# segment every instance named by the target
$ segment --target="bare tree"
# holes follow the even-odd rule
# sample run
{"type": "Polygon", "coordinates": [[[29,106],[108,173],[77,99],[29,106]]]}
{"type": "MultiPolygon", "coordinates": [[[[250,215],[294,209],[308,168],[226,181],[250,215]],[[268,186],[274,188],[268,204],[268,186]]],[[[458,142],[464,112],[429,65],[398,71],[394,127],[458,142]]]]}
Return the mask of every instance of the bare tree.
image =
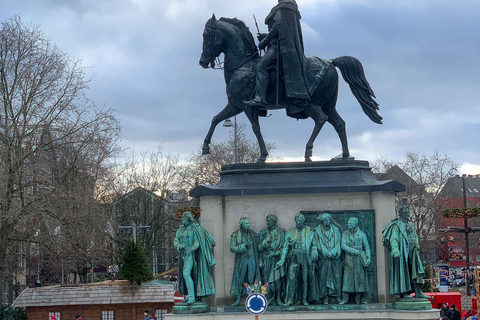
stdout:
{"type": "Polygon", "coordinates": [[[22,23],[21,17],[15,16],[1,23],[0,40],[0,191],[0,300],[3,292],[3,266],[6,249],[16,240],[48,243],[38,235],[47,233],[54,237],[58,235],[56,224],[63,224],[70,219],[72,214],[83,214],[71,206],[71,210],[63,211],[74,195],[78,195],[78,188],[65,188],[74,175],[79,175],[92,186],[105,174],[105,164],[107,159],[117,151],[116,144],[119,134],[119,125],[111,110],[99,110],[85,95],[89,80],[85,78],[84,70],[79,60],[72,60],[52,44],[37,26],[27,26],[22,23]],[[53,222],[46,221],[47,215],[53,222]]]}
{"type": "MultiPolygon", "coordinates": [[[[115,192],[111,206],[113,227],[115,235],[119,225],[128,226],[133,222],[137,224],[150,227],[147,233],[140,229],[137,239],[144,249],[154,270],[160,272],[176,263],[176,253],[173,247],[173,238],[180,221],[175,215],[175,208],[192,205],[192,201],[186,192],[177,181],[180,164],[178,157],[170,154],[164,154],[161,145],[156,151],[141,153],[139,158],[133,154],[125,163],[114,184],[115,192]]],[[[118,239],[120,244],[126,240],[125,235],[120,235],[118,239]]],[[[121,252],[117,252],[117,263],[121,256],[121,252]]]]}
{"type": "Polygon", "coordinates": [[[405,160],[401,162],[395,162],[385,158],[380,158],[372,163],[373,170],[377,172],[392,172],[388,179],[398,180],[406,185],[406,191],[398,196],[407,198],[411,212],[411,220],[415,226],[420,239],[421,248],[424,252],[429,249],[426,244],[426,240],[433,237],[436,232],[436,223],[440,218],[440,213],[443,208],[443,201],[440,200],[440,193],[447,180],[456,174],[460,165],[453,160],[447,155],[435,151],[432,155],[426,155],[407,151],[405,160]],[[401,168],[406,175],[413,181],[401,177],[401,175],[394,175],[395,167],[401,168]]]}
{"type": "MultiPolygon", "coordinates": [[[[211,185],[215,184],[220,180],[221,166],[234,163],[234,130],[232,130],[228,141],[218,143],[212,142],[209,155],[202,156],[201,148],[195,153],[191,155],[179,173],[181,177],[179,181],[183,184],[185,189],[192,189],[198,184],[204,184],[211,185]]],[[[253,163],[259,158],[260,154],[256,140],[247,139],[245,132],[246,124],[239,124],[237,127],[237,155],[238,163],[253,163]]],[[[276,148],[275,144],[271,142],[266,142],[268,152],[272,154],[276,148]]],[[[274,155],[269,157],[270,160],[279,159],[274,155]]]]}

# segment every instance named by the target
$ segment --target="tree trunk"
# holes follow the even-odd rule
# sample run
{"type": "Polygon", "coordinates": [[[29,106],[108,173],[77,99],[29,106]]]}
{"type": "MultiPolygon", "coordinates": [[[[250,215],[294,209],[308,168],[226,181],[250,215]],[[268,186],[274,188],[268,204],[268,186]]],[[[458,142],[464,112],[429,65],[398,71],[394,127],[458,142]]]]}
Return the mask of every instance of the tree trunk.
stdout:
{"type": "Polygon", "coordinates": [[[0,247],[0,306],[4,301],[3,302],[4,290],[5,269],[4,271],[5,264],[5,251],[6,249],[1,246],[0,247]]]}

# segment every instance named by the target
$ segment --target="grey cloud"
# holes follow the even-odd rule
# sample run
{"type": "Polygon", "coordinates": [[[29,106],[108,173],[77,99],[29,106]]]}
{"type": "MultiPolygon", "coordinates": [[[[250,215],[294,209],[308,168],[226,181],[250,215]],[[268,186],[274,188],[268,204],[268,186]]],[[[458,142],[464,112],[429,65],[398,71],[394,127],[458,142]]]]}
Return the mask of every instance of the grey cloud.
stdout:
{"type": "MultiPolygon", "coordinates": [[[[478,97],[480,66],[479,20],[476,16],[480,10],[479,1],[433,1],[413,2],[367,1],[363,5],[353,1],[299,2],[304,30],[306,54],[329,58],[350,54],[362,61],[368,79],[378,98],[385,125],[375,125],[366,117],[345,83],[341,79],[337,109],[346,121],[351,151],[358,158],[373,160],[377,156],[401,158],[407,150],[429,152],[436,149],[448,153],[458,161],[480,164],[478,147],[471,141],[480,135],[479,123],[469,119],[480,117],[480,101],[478,97]]],[[[276,1],[207,0],[203,1],[120,1],[114,0],[50,1],[46,0],[28,1],[5,0],[0,3],[1,19],[20,12],[25,20],[40,24],[52,41],[73,57],[84,59],[90,75],[97,75],[88,94],[97,104],[116,107],[128,145],[142,151],[163,141],[165,150],[185,156],[198,149],[212,119],[226,104],[225,87],[221,71],[204,70],[197,65],[202,48],[201,35],[206,21],[214,11],[217,16],[237,17],[245,21],[255,34],[252,12],[256,14],[261,30],[265,31],[264,18],[276,1]]],[[[261,119],[262,130],[267,139],[277,143],[277,155],[287,158],[301,158],[314,123],[310,120],[297,121],[286,117],[284,111],[274,111],[272,117],[261,119]]],[[[314,155],[325,160],[340,153],[340,144],[337,133],[326,123],[315,144],[314,155]]],[[[228,139],[228,130],[219,126],[213,138],[218,141],[228,139]]],[[[238,121],[247,122],[243,114],[238,121]]],[[[253,139],[253,134],[247,129],[247,135],[253,139]]]]}

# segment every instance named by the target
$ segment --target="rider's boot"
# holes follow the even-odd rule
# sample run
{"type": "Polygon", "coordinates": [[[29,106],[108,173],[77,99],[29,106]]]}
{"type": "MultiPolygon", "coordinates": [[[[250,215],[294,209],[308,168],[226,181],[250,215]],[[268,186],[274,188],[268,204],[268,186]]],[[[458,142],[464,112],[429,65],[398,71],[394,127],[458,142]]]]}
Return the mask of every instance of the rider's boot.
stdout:
{"type": "Polygon", "coordinates": [[[244,101],[245,104],[252,107],[265,107],[267,106],[267,102],[260,97],[261,96],[257,94],[253,99],[248,101],[244,101]]]}
{"type": "Polygon", "coordinates": [[[264,74],[257,72],[256,93],[254,98],[249,101],[244,101],[245,104],[252,107],[266,107],[267,105],[267,93],[269,81],[267,76],[266,78],[264,74]]]}

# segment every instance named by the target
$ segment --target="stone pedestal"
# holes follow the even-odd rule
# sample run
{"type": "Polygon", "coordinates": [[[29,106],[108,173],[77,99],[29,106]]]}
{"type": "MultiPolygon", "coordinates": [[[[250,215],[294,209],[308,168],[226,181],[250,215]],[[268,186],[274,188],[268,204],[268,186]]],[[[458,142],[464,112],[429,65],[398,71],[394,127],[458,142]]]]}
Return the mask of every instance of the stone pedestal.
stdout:
{"type": "MultiPolygon", "coordinates": [[[[332,320],[370,319],[381,320],[434,320],[439,318],[439,310],[435,309],[419,311],[385,309],[373,310],[345,310],[327,311],[315,312],[307,311],[285,312],[269,312],[268,308],[266,313],[260,315],[259,318],[263,320],[315,320],[319,319],[332,320]]],[[[167,320],[186,320],[186,318],[198,320],[251,320],[255,317],[247,312],[243,313],[210,312],[209,313],[190,315],[169,314],[165,315],[167,320]]]]}
{"type": "Polygon", "coordinates": [[[372,229],[366,232],[372,241],[370,245],[375,256],[369,269],[369,278],[375,287],[370,290],[375,293],[370,297],[370,301],[382,306],[381,310],[361,310],[353,305],[346,305],[339,310],[316,310],[291,313],[273,309],[262,315],[263,319],[410,319],[436,319],[437,314],[426,312],[408,316],[400,316],[400,312],[392,309],[392,303],[396,297],[389,295],[388,272],[388,254],[382,244],[382,231],[395,216],[395,193],[406,190],[403,184],[393,181],[377,181],[366,161],[334,161],[291,163],[242,164],[223,166],[220,181],[216,186],[199,186],[190,192],[190,196],[199,197],[202,212],[201,224],[216,240],[214,254],[217,263],[213,270],[215,282],[216,294],[206,300],[212,307],[213,312],[201,316],[207,319],[252,319],[250,314],[230,314],[226,309],[235,299],[230,293],[234,262],[234,255],[230,251],[230,235],[239,228],[239,218],[244,217],[250,218],[250,228],[257,232],[266,227],[265,217],[270,213],[278,216],[278,226],[286,230],[295,226],[294,218],[296,213],[302,212],[311,222],[323,212],[330,212],[335,220],[344,224],[349,216],[359,216],[359,227],[372,229]],[[346,314],[346,309],[355,310],[350,314],[346,314]]]}
{"type": "Polygon", "coordinates": [[[214,251],[217,264],[214,268],[216,294],[206,301],[216,306],[230,305],[235,299],[230,294],[230,289],[235,255],[230,252],[230,235],[239,227],[238,222],[241,217],[249,217],[252,229],[258,232],[266,227],[265,218],[267,214],[276,214],[278,218],[278,226],[285,229],[294,227],[294,217],[296,213],[343,212],[374,211],[374,242],[370,245],[375,248],[376,265],[371,267],[375,269],[377,292],[376,303],[393,302],[394,298],[388,294],[387,255],[382,244],[381,232],[395,216],[395,192],[404,191],[406,187],[395,181],[377,181],[366,161],[345,160],[347,161],[331,161],[295,163],[242,164],[223,166],[220,181],[216,186],[199,186],[191,191],[191,196],[200,197],[200,204],[202,211],[201,225],[218,241],[214,251]]]}

